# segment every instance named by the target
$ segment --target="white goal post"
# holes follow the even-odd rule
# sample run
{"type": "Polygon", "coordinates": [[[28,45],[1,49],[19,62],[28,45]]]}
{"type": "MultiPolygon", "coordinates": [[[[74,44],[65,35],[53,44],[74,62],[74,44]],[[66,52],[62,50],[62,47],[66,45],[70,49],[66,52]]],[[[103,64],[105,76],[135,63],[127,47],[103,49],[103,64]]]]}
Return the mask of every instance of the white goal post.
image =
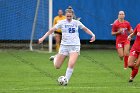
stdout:
{"type": "MultiPolygon", "coordinates": [[[[29,44],[30,50],[31,51],[35,50],[33,48],[33,41],[36,28],[37,22],[38,13],[40,5],[40,1],[42,0],[37,0],[37,3],[35,13],[34,19],[33,23],[31,36],[30,41],[30,46],[29,44]]],[[[49,26],[48,24],[49,28],[48,26],[49,30],[52,26],[52,19],[53,13],[52,15],[53,7],[53,0],[47,0],[49,4],[48,3],[49,7],[48,6],[49,10],[48,14],[49,13],[48,15],[50,17],[48,18],[49,20],[49,24],[48,22],[49,26]]],[[[52,33],[49,37],[49,41],[48,39],[49,43],[48,41],[49,45],[48,43],[49,53],[53,52],[52,51],[52,39],[53,41],[52,37],[53,39],[52,33]]],[[[48,30],[47,28],[46,31],[48,30]]],[[[47,14],[46,13],[46,15],[47,15],[47,14]]]]}
{"type": "MultiPolygon", "coordinates": [[[[52,26],[52,18],[53,14],[52,16],[53,6],[53,0],[49,0],[49,30],[52,26]]],[[[52,35],[52,33],[49,37],[49,51],[51,54],[52,50],[52,37],[53,39],[52,35]]]]}

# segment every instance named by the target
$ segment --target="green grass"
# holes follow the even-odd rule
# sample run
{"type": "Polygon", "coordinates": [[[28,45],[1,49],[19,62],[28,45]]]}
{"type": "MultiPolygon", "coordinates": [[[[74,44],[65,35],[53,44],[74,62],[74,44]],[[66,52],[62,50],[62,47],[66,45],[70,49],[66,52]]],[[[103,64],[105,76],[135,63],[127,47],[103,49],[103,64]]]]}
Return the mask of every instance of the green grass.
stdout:
{"type": "Polygon", "coordinates": [[[2,50],[4,51],[0,51],[0,93],[139,93],[140,89],[140,75],[138,74],[133,83],[128,83],[129,75],[131,70],[130,69],[124,70],[123,67],[123,62],[120,61],[115,50],[82,50],[78,60],[76,64],[74,72],[68,85],[69,86],[59,86],[56,81],[58,77],[65,74],[65,71],[67,67],[67,59],[65,62],[62,67],[58,70],[54,69],[53,64],[53,63],[48,60],[49,57],[55,53],[49,54],[51,53],[43,53],[26,51],[20,50],[22,51],[16,50],[2,50]]]}

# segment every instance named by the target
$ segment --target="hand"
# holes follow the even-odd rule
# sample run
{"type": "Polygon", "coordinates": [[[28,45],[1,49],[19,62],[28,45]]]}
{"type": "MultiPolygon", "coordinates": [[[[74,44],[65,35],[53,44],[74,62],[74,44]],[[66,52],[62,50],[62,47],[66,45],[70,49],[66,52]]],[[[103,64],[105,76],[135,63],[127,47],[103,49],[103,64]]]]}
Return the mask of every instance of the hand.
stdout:
{"type": "Polygon", "coordinates": [[[92,36],[91,40],[90,41],[90,42],[94,42],[95,40],[95,36],[92,36]]]}
{"type": "Polygon", "coordinates": [[[118,31],[118,33],[122,33],[123,32],[123,28],[120,28],[118,31]]]}
{"type": "Polygon", "coordinates": [[[42,38],[41,37],[38,41],[39,44],[43,42],[44,39],[42,38]]]}
{"type": "Polygon", "coordinates": [[[130,35],[126,38],[130,41],[131,41],[132,37],[130,35]]]}

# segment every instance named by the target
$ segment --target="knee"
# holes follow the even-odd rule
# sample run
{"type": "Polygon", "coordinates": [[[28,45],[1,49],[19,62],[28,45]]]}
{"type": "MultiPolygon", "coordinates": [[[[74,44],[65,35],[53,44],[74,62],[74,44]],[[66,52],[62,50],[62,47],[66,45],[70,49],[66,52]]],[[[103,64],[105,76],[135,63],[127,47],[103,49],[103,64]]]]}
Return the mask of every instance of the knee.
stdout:
{"type": "Polygon", "coordinates": [[[128,66],[129,68],[133,68],[134,67],[134,63],[129,61],[128,62],[128,66]]]}
{"type": "Polygon", "coordinates": [[[120,58],[123,58],[125,56],[123,55],[119,55],[120,58]]]}
{"type": "Polygon", "coordinates": [[[119,57],[122,58],[124,57],[124,54],[122,53],[118,53],[119,57]]]}
{"type": "Polygon", "coordinates": [[[55,36],[56,41],[60,41],[61,39],[61,37],[59,36],[55,36]]]}
{"type": "Polygon", "coordinates": [[[61,66],[57,64],[54,64],[55,69],[60,69],[61,66]]]}
{"type": "Polygon", "coordinates": [[[124,56],[129,56],[129,52],[124,52],[124,56]]]}
{"type": "Polygon", "coordinates": [[[133,68],[133,65],[128,65],[129,68],[133,68]]]}
{"type": "Polygon", "coordinates": [[[60,66],[55,66],[54,65],[55,69],[60,69],[60,66]]]}

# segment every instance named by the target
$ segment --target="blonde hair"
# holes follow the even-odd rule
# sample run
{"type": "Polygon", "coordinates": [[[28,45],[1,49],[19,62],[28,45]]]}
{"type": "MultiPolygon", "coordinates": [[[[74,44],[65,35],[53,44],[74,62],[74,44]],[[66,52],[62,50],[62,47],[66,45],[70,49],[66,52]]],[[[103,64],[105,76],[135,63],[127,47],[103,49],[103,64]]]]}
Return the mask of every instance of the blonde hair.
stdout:
{"type": "Polygon", "coordinates": [[[66,9],[65,11],[65,15],[66,13],[70,13],[74,14],[74,11],[71,9],[66,9]]]}

